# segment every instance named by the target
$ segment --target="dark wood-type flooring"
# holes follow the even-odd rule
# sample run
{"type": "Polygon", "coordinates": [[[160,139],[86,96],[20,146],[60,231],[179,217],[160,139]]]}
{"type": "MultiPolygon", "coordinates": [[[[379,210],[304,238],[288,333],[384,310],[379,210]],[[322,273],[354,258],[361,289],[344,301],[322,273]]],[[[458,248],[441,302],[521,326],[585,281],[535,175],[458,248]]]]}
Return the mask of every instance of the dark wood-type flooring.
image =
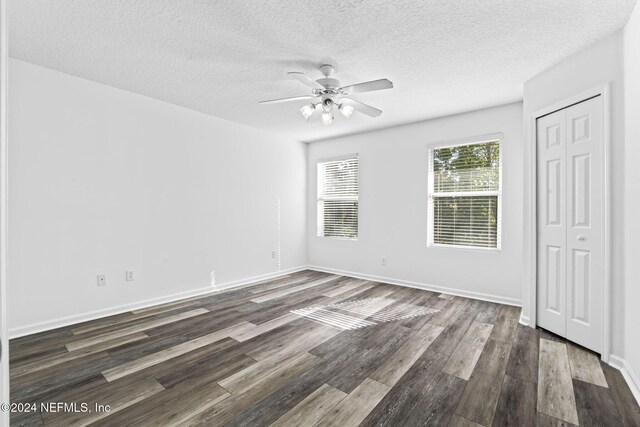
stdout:
{"type": "Polygon", "coordinates": [[[304,271],[248,287],[139,310],[12,340],[10,345],[12,402],[36,404],[33,412],[12,413],[12,425],[87,425],[126,426],[132,425],[277,426],[507,426],[640,426],[640,410],[620,372],[600,362],[597,356],[548,333],[519,325],[520,308],[311,271],[304,271]],[[60,407],[57,403],[77,404],[76,412],[60,407]],[[53,405],[44,410],[40,403],[53,405]]]}

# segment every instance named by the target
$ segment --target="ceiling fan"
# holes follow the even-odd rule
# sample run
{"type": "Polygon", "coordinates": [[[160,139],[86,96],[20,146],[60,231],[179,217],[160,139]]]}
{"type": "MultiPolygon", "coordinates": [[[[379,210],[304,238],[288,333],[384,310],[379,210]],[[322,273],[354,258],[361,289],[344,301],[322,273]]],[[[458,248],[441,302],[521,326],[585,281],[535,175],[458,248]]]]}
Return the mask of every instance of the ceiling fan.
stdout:
{"type": "Polygon", "coordinates": [[[383,111],[349,97],[353,94],[393,88],[393,83],[387,79],[380,79],[346,86],[342,86],[338,80],[331,77],[335,70],[334,65],[324,64],[319,67],[324,77],[317,80],[312,79],[302,72],[288,72],[288,75],[292,76],[311,88],[311,94],[264,101],[259,102],[259,104],[267,104],[312,99],[311,103],[307,104],[300,109],[301,114],[310,122],[315,121],[321,118],[324,125],[330,125],[334,119],[334,114],[338,111],[346,118],[350,118],[355,110],[371,117],[378,117],[383,111]]]}

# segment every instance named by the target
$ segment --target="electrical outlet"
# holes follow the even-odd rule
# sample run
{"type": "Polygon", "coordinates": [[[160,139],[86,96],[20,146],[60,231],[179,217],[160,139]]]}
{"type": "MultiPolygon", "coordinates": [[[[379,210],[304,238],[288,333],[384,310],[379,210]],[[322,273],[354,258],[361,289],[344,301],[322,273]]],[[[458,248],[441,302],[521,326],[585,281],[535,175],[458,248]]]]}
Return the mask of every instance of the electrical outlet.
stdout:
{"type": "Polygon", "coordinates": [[[104,286],[107,284],[106,279],[106,274],[98,274],[97,277],[97,285],[100,286],[104,286]]]}
{"type": "Polygon", "coordinates": [[[126,281],[134,281],[135,279],[135,271],[133,270],[126,270],[125,273],[125,277],[126,281]]]}
{"type": "Polygon", "coordinates": [[[386,264],[386,257],[382,256],[384,257],[381,257],[381,265],[385,266],[386,264]]]}

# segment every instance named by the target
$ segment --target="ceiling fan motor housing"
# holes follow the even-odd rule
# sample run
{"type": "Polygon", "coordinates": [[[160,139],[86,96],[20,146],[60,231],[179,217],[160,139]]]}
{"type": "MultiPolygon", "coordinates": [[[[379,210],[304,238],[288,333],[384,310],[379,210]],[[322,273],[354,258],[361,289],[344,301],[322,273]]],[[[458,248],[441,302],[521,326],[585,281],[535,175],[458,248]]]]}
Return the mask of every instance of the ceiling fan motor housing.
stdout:
{"type": "Polygon", "coordinates": [[[317,82],[318,83],[323,86],[328,90],[337,89],[340,87],[340,83],[337,79],[326,77],[327,78],[318,79],[317,82]]]}

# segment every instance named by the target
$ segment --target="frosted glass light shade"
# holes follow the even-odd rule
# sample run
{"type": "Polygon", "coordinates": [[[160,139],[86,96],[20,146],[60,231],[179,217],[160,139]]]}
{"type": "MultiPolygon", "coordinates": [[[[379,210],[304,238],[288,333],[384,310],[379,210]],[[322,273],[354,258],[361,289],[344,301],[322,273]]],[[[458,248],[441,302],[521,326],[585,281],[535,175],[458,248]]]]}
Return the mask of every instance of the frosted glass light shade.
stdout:
{"type": "Polygon", "coordinates": [[[340,105],[339,110],[345,118],[350,118],[354,111],[354,107],[343,103],[343,104],[340,105]]]}

